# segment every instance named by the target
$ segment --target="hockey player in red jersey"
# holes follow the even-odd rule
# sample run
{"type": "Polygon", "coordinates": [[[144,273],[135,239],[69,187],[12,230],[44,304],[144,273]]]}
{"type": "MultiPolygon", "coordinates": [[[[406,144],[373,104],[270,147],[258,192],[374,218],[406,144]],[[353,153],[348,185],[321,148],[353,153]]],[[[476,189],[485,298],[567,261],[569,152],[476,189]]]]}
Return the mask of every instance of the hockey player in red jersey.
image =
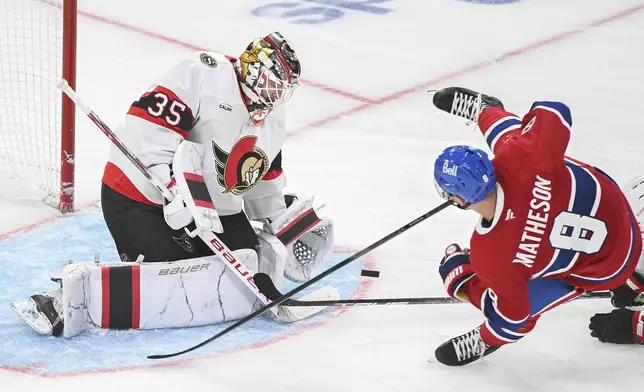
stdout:
{"type": "Polygon", "coordinates": [[[491,161],[485,152],[471,146],[453,146],[446,149],[436,159],[434,173],[438,192],[461,208],[476,211],[481,217],[471,238],[468,251],[455,244],[448,246],[438,269],[449,295],[469,302],[483,312],[484,322],[478,327],[439,346],[435,353],[438,360],[447,365],[458,366],[473,362],[509,343],[515,342],[531,331],[544,312],[578,297],[586,291],[615,290],[614,302],[623,306],[631,303],[644,287],[644,264],[639,262],[642,249],[641,232],[635,215],[625,195],[611,178],[599,169],[564,155],[571,137],[572,119],[569,108],[560,102],[536,102],[522,119],[507,111],[498,99],[461,88],[447,88],[437,92],[433,99],[435,106],[444,111],[476,122],[495,157],[491,161]]]}

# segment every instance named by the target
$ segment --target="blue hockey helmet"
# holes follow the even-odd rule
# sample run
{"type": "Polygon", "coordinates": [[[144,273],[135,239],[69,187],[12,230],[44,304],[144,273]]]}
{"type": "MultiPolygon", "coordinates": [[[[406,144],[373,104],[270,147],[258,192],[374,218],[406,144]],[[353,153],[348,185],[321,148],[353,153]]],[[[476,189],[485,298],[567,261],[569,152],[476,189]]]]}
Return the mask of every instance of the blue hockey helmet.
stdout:
{"type": "Polygon", "coordinates": [[[455,194],[469,204],[479,203],[494,189],[496,182],[493,165],[485,152],[471,146],[457,145],[446,148],[438,157],[435,162],[434,169],[435,184],[438,192],[445,200],[455,194]]]}

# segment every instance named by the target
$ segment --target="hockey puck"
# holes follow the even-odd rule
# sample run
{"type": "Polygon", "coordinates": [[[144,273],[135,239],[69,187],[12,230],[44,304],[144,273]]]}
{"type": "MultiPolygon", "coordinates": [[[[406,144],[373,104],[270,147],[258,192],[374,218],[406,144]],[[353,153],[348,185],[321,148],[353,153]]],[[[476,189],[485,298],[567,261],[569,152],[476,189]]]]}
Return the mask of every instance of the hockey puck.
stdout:
{"type": "Polygon", "coordinates": [[[375,278],[379,277],[380,273],[379,271],[375,270],[362,270],[361,272],[361,276],[369,277],[373,277],[375,278]]]}

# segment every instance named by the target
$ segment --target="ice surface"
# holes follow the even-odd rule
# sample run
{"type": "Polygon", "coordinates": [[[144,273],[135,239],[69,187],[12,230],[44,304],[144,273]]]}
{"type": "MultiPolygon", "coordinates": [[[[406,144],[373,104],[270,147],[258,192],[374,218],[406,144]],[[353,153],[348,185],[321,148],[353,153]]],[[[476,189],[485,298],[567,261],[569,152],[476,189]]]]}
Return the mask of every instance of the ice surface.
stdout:
{"type": "MultiPolygon", "coordinates": [[[[622,184],[644,171],[641,111],[644,100],[644,5],[643,1],[526,0],[504,5],[473,4],[455,0],[346,1],[353,4],[366,3],[393,10],[383,15],[329,5],[337,1],[293,1],[293,11],[317,6],[341,9],[344,16],[324,24],[293,24],[295,18],[255,17],[250,11],[272,2],[251,1],[83,0],[79,25],[78,91],[104,120],[115,127],[130,104],[154,77],[197,46],[237,55],[253,37],[277,29],[290,38],[302,61],[304,83],[288,105],[291,134],[284,149],[284,164],[291,190],[313,195],[326,206],[322,212],[335,220],[337,244],[359,250],[436,206],[440,201],[433,188],[431,169],[434,156],[448,144],[466,143],[484,147],[482,138],[457,120],[433,110],[427,89],[459,84],[501,97],[507,108],[522,115],[534,100],[562,100],[571,107],[574,125],[569,154],[603,168],[622,184]]],[[[433,350],[446,339],[477,326],[482,316],[468,305],[395,306],[355,308],[320,325],[257,348],[240,349],[198,360],[103,373],[44,376],[37,366],[0,370],[0,391],[87,390],[111,392],[120,389],[160,391],[463,391],[641,391],[644,348],[602,345],[589,336],[587,326],[591,314],[611,308],[605,300],[584,300],[561,307],[543,317],[533,334],[472,366],[452,370],[433,361],[433,350]]],[[[452,242],[467,243],[475,220],[474,214],[448,209],[370,253],[381,274],[365,296],[378,297],[445,295],[436,267],[444,246],[452,242]]],[[[85,118],[78,115],[77,205],[97,201],[108,140],[85,118]]],[[[7,218],[0,221],[2,231],[9,232],[57,215],[24,189],[13,185],[0,192],[0,205],[7,218]]],[[[36,262],[35,256],[46,250],[31,243],[11,258],[0,257],[0,265],[36,262]]],[[[26,337],[14,331],[0,334],[0,362],[22,354],[5,350],[26,337]]],[[[60,357],[82,362],[81,342],[56,342],[60,357]]],[[[151,351],[175,348],[150,333],[151,351]]],[[[72,235],[51,252],[64,252],[80,244],[72,235]]],[[[11,314],[2,312],[0,326],[16,325],[11,314]]],[[[29,278],[46,277],[49,271],[34,267],[29,278]]],[[[25,238],[19,235],[6,238],[5,244],[25,238]]],[[[127,347],[113,361],[125,361],[127,347]]],[[[4,303],[10,289],[0,289],[4,303]]],[[[100,353],[85,353],[89,362],[100,353]]]]}

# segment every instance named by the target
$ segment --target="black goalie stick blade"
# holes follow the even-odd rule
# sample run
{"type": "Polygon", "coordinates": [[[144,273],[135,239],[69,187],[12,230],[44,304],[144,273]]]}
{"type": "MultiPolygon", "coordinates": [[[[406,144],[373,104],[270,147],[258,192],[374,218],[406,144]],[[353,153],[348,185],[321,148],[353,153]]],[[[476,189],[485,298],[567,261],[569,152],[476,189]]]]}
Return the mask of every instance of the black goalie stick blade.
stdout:
{"type": "Polygon", "coordinates": [[[276,288],[270,276],[264,273],[258,273],[254,275],[253,279],[260,292],[266,296],[270,301],[274,301],[281,297],[282,293],[276,288]]]}

